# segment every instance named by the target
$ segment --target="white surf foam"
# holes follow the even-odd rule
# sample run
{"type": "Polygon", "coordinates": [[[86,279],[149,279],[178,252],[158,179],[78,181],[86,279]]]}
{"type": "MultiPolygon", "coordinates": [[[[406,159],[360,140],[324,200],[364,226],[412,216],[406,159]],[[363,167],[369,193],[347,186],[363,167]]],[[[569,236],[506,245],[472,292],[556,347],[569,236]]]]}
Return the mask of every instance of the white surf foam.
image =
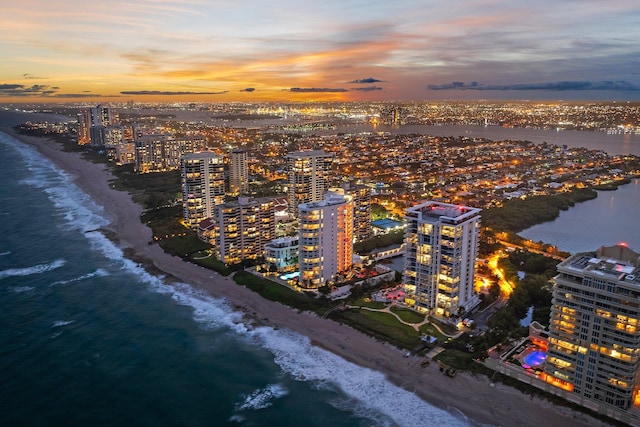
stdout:
{"type": "Polygon", "coordinates": [[[109,224],[103,216],[103,208],[95,203],[87,194],[83,192],[74,184],[70,175],[57,167],[48,159],[41,155],[32,147],[4,134],[0,134],[3,142],[14,148],[21,155],[31,176],[20,181],[21,183],[44,191],[57,210],[57,214],[62,215],[68,228],[86,231],[109,224]]]}
{"type": "Polygon", "coordinates": [[[10,288],[13,292],[18,293],[30,292],[36,288],[29,286],[22,286],[20,287],[14,287],[10,288]]]}
{"type": "MultiPolygon", "coordinates": [[[[136,276],[153,291],[170,296],[177,304],[190,307],[195,321],[205,328],[216,329],[227,328],[272,353],[275,361],[283,371],[300,381],[310,381],[315,386],[342,390],[347,397],[343,401],[337,400],[334,404],[339,408],[369,419],[376,425],[390,425],[408,426],[423,425],[425,418],[444,426],[467,426],[466,422],[446,411],[428,404],[414,394],[392,384],[379,372],[360,367],[318,347],[312,346],[308,338],[291,331],[266,327],[249,328],[243,321],[242,313],[235,311],[222,299],[215,298],[184,283],[167,284],[162,277],[151,275],[140,265],[125,258],[120,249],[99,233],[89,233],[91,239],[95,239],[96,247],[109,258],[122,263],[123,269],[136,276]]],[[[249,408],[251,402],[257,403],[268,395],[253,392],[239,404],[249,408]]]]}
{"type": "MultiPolygon", "coordinates": [[[[308,338],[292,331],[267,327],[248,328],[242,321],[242,314],[235,311],[223,300],[213,298],[185,284],[167,285],[161,280],[150,275],[132,263],[134,267],[142,270],[141,274],[156,292],[168,294],[178,303],[193,308],[195,321],[208,328],[229,328],[272,353],[275,361],[283,371],[300,381],[307,381],[318,387],[341,390],[347,396],[343,401],[337,400],[335,406],[371,420],[376,425],[390,425],[408,426],[423,425],[425,419],[432,420],[434,425],[452,426],[468,426],[467,422],[448,412],[428,404],[414,394],[392,384],[379,372],[360,367],[318,347],[313,346],[308,338]]],[[[255,392],[245,398],[240,406],[253,402],[258,403],[265,395],[255,392]]]]}
{"type": "Polygon", "coordinates": [[[46,272],[52,270],[56,269],[64,265],[67,262],[63,259],[59,259],[50,263],[40,264],[34,266],[22,268],[18,268],[8,269],[0,271],[0,280],[7,277],[18,276],[27,276],[35,274],[41,274],[46,272]]]}
{"type": "Polygon", "coordinates": [[[1,253],[0,252],[0,256],[5,256],[10,254],[12,252],[8,251],[6,251],[1,253]]]}
{"type": "Polygon", "coordinates": [[[65,280],[61,280],[51,283],[49,286],[63,285],[76,282],[81,281],[95,277],[104,277],[110,275],[110,273],[103,269],[99,268],[93,272],[74,278],[65,280]]]}
{"type": "Polygon", "coordinates": [[[270,384],[263,388],[255,390],[249,394],[242,397],[242,402],[236,405],[236,410],[255,410],[264,409],[272,406],[274,401],[288,394],[288,390],[281,384],[270,384]]]}
{"type": "Polygon", "coordinates": [[[66,321],[62,320],[58,320],[60,321],[55,321],[52,326],[52,328],[56,328],[65,326],[71,324],[75,322],[75,320],[66,321]]]}
{"type": "Polygon", "coordinates": [[[468,424],[448,412],[428,404],[414,394],[394,385],[387,380],[382,373],[358,366],[318,347],[312,346],[308,338],[287,330],[275,330],[269,327],[261,327],[254,330],[264,344],[275,356],[275,361],[283,370],[299,380],[315,382],[319,384],[334,384],[347,395],[358,403],[352,408],[357,415],[366,416],[383,425],[390,421],[394,425],[407,426],[422,425],[427,418],[433,425],[464,426],[468,424]],[[381,418],[376,414],[385,414],[381,418]]]}

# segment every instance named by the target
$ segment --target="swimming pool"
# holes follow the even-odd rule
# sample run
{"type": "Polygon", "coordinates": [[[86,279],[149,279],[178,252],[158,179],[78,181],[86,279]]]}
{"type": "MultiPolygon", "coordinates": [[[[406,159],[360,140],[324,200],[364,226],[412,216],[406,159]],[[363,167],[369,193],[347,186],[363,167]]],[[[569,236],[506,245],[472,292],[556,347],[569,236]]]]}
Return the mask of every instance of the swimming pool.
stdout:
{"type": "Polygon", "coordinates": [[[546,352],[542,350],[538,349],[528,350],[525,354],[521,356],[521,364],[525,369],[534,368],[539,368],[543,365],[546,358],[546,352]]]}

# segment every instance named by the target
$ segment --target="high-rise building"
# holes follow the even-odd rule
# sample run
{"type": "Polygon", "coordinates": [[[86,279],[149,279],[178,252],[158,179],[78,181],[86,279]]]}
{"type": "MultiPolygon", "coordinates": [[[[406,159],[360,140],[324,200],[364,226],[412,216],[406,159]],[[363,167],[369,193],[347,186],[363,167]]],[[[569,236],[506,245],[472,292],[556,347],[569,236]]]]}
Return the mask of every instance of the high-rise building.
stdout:
{"type": "Polygon", "coordinates": [[[406,228],[404,241],[406,246],[405,267],[403,274],[403,283],[407,295],[405,302],[418,311],[429,312],[442,316],[458,315],[469,311],[480,302],[474,288],[475,264],[479,243],[480,209],[463,206],[430,201],[407,209],[405,213],[406,228]]]}
{"type": "Polygon", "coordinates": [[[354,235],[355,241],[362,241],[371,238],[373,234],[373,231],[371,221],[371,188],[363,185],[358,185],[351,183],[344,183],[342,186],[346,194],[350,195],[353,199],[354,205],[354,235]]]}
{"type": "Polygon", "coordinates": [[[185,153],[181,158],[181,170],[183,217],[184,221],[191,227],[196,227],[200,221],[213,216],[214,212],[214,206],[224,202],[225,189],[224,174],[224,165],[223,158],[212,152],[185,153]]]}
{"type": "Polygon", "coordinates": [[[299,284],[302,288],[315,289],[336,280],[338,275],[351,269],[353,262],[353,202],[351,196],[329,191],[321,201],[303,203],[299,205],[299,232],[298,236],[299,250],[298,258],[300,271],[299,284]]]}
{"type": "Polygon", "coordinates": [[[244,195],[248,194],[249,188],[249,178],[248,159],[248,155],[246,151],[241,149],[235,149],[231,151],[229,181],[229,192],[233,195],[244,195]]]}
{"type": "Polygon", "coordinates": [[[82,145],[89,144],[95,147],[101,147],[105,145],[105,129],[110,126],[118,124],[118,115],[111,109],[98,105],[98,106],[82,111],[78,116],[79,127],[78,132],[78,144],[82,145]]]}
{"type": "Polygon", "coordinates": [[[215,256],[227,265],[235,264],[248,259],[255,259],[263,255],[266,244],[275,238],[275,215],[273,198],[252,199],[245,197],[239,197],[238,200],[216,205],[214,209],[214,214],[212,220],[214,224],[213,243],[215,256]]]}
{"type": "Polygon", "coordinates": [[[106,126],[104,129],[104,144],[105,148],[110,149],[115,149],[119,145],[124,143],[124,128],[120,126],[106,126]]]}
{"type": "Polygon", "coordinates": [[[91,122],[91,114],[89,109],[85,109],[78,113],[78,145],[86,145],[91,143],[91,136],[90,132],[91,122]]]}
{"type": "Polygon", "coordinates": [[[610,247],[602,247],[594,252],[576,253],[556,266],[558,273],[554,280],[553,295],[550,319],[547,357],[545,362],[543,380],[596,404],[595,409],[601,411],[609,405],[623,410],[640,407],[640,255],[623,244],[610,247]]]}
{"type": "Polygon", "coordinates": [[[158,134],[146,134],[136,136],[135,143],[135,171],[140,173],[157,172],[176,170],[181,167],[181,156],[185,154],[197,152],[203,149],[205,145],[205,138],[195,137],[183,137],[177,138],[172,135],[158,134]]]}
{"type": "Polygon", "coordinates": [[[302,203],[320,201],[323,197],[329,187],[329,178],[330,170],[334,155],[320,150],[303,151],[291,152],[286,155],[288,180],[288,193],[289,213],[295,216],[298,214],[298,206],[302,203]]]}

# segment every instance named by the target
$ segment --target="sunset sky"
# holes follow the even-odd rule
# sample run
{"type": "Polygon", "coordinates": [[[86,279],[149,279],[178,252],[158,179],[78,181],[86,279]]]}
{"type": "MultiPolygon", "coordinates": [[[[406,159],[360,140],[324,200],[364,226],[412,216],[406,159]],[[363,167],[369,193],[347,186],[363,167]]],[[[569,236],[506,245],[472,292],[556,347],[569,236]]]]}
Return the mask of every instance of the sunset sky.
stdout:
{"type": "Polygon", "coordinates": [[[124,1],[48,0],[0,1],[0,102],[71,101],[210,101],[383,100],[494,99],[549,99],[640,100],[640,2],[636,0],[385,0],[295,0],[138,0],[124,1]]]}

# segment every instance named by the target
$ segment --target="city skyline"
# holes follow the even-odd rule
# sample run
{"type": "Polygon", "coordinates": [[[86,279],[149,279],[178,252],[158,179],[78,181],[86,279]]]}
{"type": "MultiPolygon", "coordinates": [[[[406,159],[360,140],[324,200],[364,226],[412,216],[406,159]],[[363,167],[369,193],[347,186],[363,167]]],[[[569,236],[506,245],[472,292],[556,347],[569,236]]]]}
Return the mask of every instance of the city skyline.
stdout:
{"type": "Polygon", "coordinates": [[[495,1],[490,3],[468,0],[453,5],[443,2],[308,2],[246,3],[157,0],[139,0],[131,2],[87,3],[74,0],[58,4],[36,0],[18,5],[4,5],[0,24],[0,53],[4,65],[0,71],[0,102],[127,101],[151,102],[312,101],[487,99],[639,100],[640,96],[640,50],[636,44],[640,34],[640,7],[631,0],[607,2],[539,1],[535,8],[523,1],[495,1]]]}

